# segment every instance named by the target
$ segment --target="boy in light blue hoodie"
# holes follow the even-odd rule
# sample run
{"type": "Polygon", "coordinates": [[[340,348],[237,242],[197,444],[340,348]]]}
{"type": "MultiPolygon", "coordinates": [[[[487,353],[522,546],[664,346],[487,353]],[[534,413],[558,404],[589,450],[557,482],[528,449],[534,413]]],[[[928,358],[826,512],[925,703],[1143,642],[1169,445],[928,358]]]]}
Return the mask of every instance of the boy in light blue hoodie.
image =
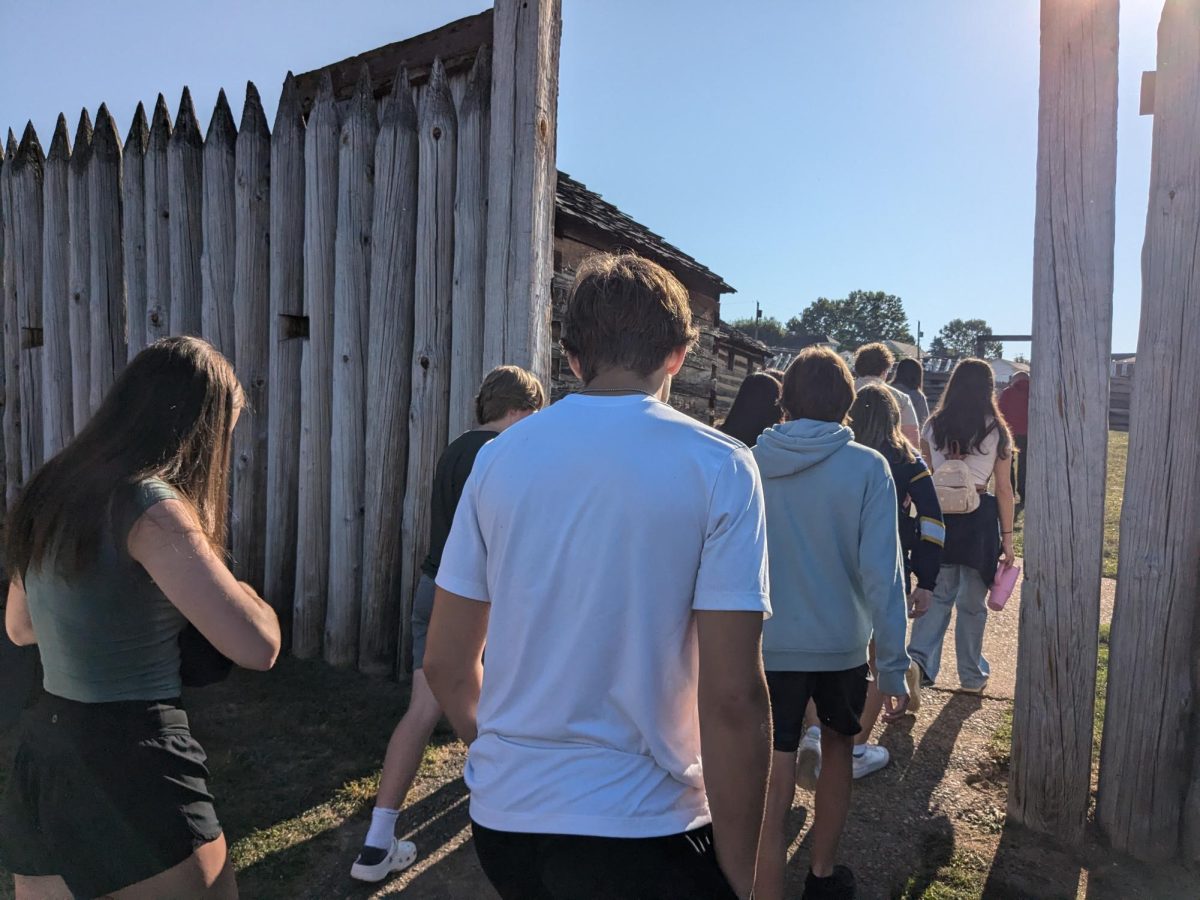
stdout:
{"type": "Polygon", "coordinates": [[[782,898],[786,856],[785,823],[794,795],[795,757],[805,730],[805,707],[813,700],[821,726],[822,763],[816,789],[811,864],[803,896],[807,899],[855,897],[853,873],[833,861],[849,807],[854,736],[858,733],[869,679],[868,644],[875,635],[879,689],[885,697],[885,722],[900,718],[907,707],[906,584],[896,521],[896,495],[889,467],[880,453],[855,443],[845,420],[855,397],[852,376],[840,357],[826,348],[809,348],[801,353],[785,373],[782,402],[790,420],[763,433],[753,452],[762,477],[766,509],[773,616],[763,627],[763,652],[774,721],[774,754],[759,861],[755,896],[765,900],[782,898]]]}

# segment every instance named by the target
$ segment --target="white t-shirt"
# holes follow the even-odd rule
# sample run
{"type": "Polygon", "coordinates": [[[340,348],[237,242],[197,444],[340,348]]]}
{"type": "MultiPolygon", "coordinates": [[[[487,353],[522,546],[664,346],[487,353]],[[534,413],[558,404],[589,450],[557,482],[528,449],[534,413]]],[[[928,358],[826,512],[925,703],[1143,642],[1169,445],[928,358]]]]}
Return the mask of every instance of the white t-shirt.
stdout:
{"type": "MultiPolygon", "coordinates": [[[[963,458],[977,486],[987,486],[992,475],[997,457],[1000,436],[998,429],[993,429],[984,439],[979,450],[975,450],[973,444],[968,448],[969,452],[963,458]]],[[[933,436],[932,423],[927,423],[921,434],[922,439],[929,445],[931,457],[929,463],[934,471],[941,466],[947,458],[943,448],[936,447],[933,436]]],[[[989,418],[989,424],[993,421],[989,418]]]]}
{"type": "Polygon", "coordinates": [[[857,378],[855,382],[855,390],[859,392],[865,385],[876,384],[889,390],[899,406],[900,414],[900,423],[902,427],[911,426],[915,429],[919,428],[919,420],[911,399],[905,392],[887,383],[880,376],[867,376],[857,378]]]}
{"type": "Polygon", "coordinates": [[[471,746],[465,772],[474,820],[494,830],[620,837],[652,837],[682,832],[710,821],[702,774],[697,700],[698,658],[694,610],[770,611],[764,511],[758,468],[744,445],[648,397],[574,394],[507,430],[480,451],[461,498],[436,581],[446,591],[491,604],[477,738],[471,746]]]}

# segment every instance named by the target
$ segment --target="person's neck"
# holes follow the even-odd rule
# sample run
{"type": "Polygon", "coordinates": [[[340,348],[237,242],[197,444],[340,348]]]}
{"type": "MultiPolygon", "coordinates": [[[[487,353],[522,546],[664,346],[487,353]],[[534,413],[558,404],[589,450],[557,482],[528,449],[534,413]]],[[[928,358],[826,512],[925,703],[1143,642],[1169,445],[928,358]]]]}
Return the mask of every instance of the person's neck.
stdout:
{"type": "Polygon", "coordinates": [[[584,384],[582,393],[600,393],[612,395],[624,393],[633,394],[645,394],[657,397],[663,388],[663,379],[659,372],[645,378],[633,370],[605,370],[584,384]]]}

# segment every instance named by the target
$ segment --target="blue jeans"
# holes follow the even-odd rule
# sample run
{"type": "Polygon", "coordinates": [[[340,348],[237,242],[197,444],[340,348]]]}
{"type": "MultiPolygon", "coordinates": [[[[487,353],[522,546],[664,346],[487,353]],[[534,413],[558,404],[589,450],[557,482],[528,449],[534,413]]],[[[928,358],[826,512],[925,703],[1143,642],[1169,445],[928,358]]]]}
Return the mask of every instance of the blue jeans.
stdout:
{"type": "Polygon", "coordinates": [[[963,565],[941,565],[932,603],[927,613],[913,622],[909,646],[910,657],[919,664],[929,680],[936,681],[939,672],[944,638],[950,621],[952,608],[957,607],[955,638],[958,673],[961,687],[974,689],[983,685],[990,673],[989,664],[983,654],[983,639],[987,618],[986,598],[988,587],[976,570],[963,565]]]}

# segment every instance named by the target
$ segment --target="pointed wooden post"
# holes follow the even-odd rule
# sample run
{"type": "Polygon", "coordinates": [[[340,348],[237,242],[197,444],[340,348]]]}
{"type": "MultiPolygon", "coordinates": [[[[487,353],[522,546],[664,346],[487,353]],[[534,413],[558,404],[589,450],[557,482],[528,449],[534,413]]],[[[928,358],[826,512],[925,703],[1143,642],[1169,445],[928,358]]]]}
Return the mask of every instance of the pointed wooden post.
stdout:
{"type": "Polygon", "coordinates": [[[145,166],[149,129],[143,104],[139,103],[126,139],[123,155],[123,188],[122,223],[126,279],[128,338],[128,356],[130,360],[146,346],[147,284],[145,200],[145,166]]]}
{"type": "MultiPolygon", "coordinates": [[[[1200,442],[1200,416],[1195,415],[1200,379],[1192,349],[1200,339],[1200,202],[1200,4],[1193,0],[1166,0],[1159,28],[1149,206],[1142,258],[1142,310],[1132,402],[1128,462],[1120,536],[1120,567],[1110,649],[1108,688],[1096,819],[1116,849],[1153,862],[1178,855],[1184,826],[1195,827],[1200,796],[1187,779],[1199,747],[1191,720],[1196,711],[1196,632],[1200,598],[1200,526],[1194,511],[1200,503],[1200,471],[1195,450],[1200,442]]],[[[1196,856],[1196,833],[1189,831],[1188,855],[1196,856]]]]}
{"type": "Polygon", "coordinates": [[[375,154],[376,185],[374,203],[367,398],[366,467],[362,608],[360,619],[359,670],[371,674],[389,674],[396,664],[400,625],[401,539],[395,512],[403,509],[409,432],[409,405],[411,382],[418,163],[417,116],[406,71],[401,70],[393,83],[393,91],[384,108],[375,154]]]}
{"type": "Polygon", "coordinates": [[[448,436],[452,439],[475,425],[475,399],[484,371],[484,301],[487,225],[487,164],[491,61],[488,49],[484,47],[477,53],[459,109],[455,215],[452,345],[448,436]]]}
{"type": "Polygon", "coordinates": [[[43,448],[47,460],[57,454],[71,439],[73,432],[72,397],[72,355],[70,341],[69,249],[70,239],[68,190],[70,149],[69,133],[65,116],[60,113],[46,161],[43,188],[42,301],[43,309],[42,393],[43,448]]]}
{"type": "Polygon", "coordinates": [[[91,379],[90,361],[91,345],[90,310],[91,244],[88,190],[88,171],[92,152],[93,126],[87,110],[83,109],[79,117],[69,164],[68,189],[69,229],[68,289],[70,298],[69,319],[69,335],[73,358],[71,372],[73,433],[77,434],[85,426],[91,415],[90,383],[91,379]]]}
{"type": "Polygon", "coordinates": [[[339,126],[330,73],[326,72],[309,118],[305,135],[304,295],[309,334],[302,361],[302,391],[299,478],[298,483],[298,529],[293,650],[301,658],[319,655],[324,628],[328,579],[330,503],[331,373],[332,365],[336,221],[337,211],[339,126]]]}
{"type": "Polygon", "coordinates": [[[235,365],[233,302],[235,239],[234,183],[236,128],[228,101],[222,88],[210,121],[203,149],[203,186],[202,218],[203,248],[201,261],[202,299],[202,335],[235,365]]]}
{"type": "Polygon", "coordinates": [[[235,565],[241,578],[262,591],[264,583],[267,521],[267,447],[269,420],[268,388],[270,309],[270,135],[258,91],[252,83],[248,83],[235,154],[235,247],[232,321],[238,374],[246,394],[248,408],[244,420],[235,432],[232,519],[232,542],[235,565]]]}
{"type": "Polygon", "coordinates": [[[168,191],[171,282],[170,333],[197,335],[202,333],[202,265],[203,239],[202,216],[203,181],[203,143],[190,92],[185,86],[168,146],[168,191]]]}
{"type": "Polygon", "coordinates": [[[93,412],[97,409],[115,378],[127,361],[127,333],[122,231],[122,145],[115,121],[103,103],[98,111],[88,172],[89,218],[91,237],[90,320],[91,343],[90,358],[90,405],[93,412]]]}
{"type": "Polygon", "coordinates": [[[0,173],[0,206],[5,224],[3,323],[4,334],[5,402],[4,431],[5,459],[5,509],[11,508],[16,499],[23,481],[21,454],[21,434],[23,427],[21,416],[20,377],[21,349],[18,298],[14,268],[17,254],[17,235],[13,206],[13,173],[17,148],[16,140],[10,127],[7,134],[4,165],[0,173]]]}
{"type": "Polygon", "coordinates": [[[153,115],[144,165],[145,190],[143,211],[145,226],[146,256],[146,311],[141,327],[146,346],[170,333],[171,281],[169,179],[168,151],[171,135],[170,115],[163,95],[159,93],[153,115]]]}
{"type": "Polygon", "coordinates": [[[19,388],[22,423],[21,434],[21,462],[23,478],[27,480],[43,461],[42,394],[42,255],[44,154],[31,121],[26,127],[13,161],[11,175],[13,243],[13,287],[16,294],[20,352],[19,388]]]}
{"type": "Polygon", "coordinates": [[[305,128],[293,77],[289,71],[284,83],[271,136],[270,185],[270,361],[268,411],[269,419],[265,597],[279,615],[284,631],[284,644],[289,646],[296,572],[298,484],[301,406],[301,358],[308,326],[304,316],[305,128]]]}
{"type": "MultiPolygon", "coordinates": [[[[437,460],[447,444],[453,280],[454,189],[456,170],[457,123],[453,100],[441,60],[435,60],[429,81],[422,96],[418,122],[419,153],[414,318],[408,466],[403,521],[402,623],[409,620],[413,595],[428,548],[432,483],[437,460]]],[[[402,670],[411,666],[411,637],[405,628],[402,643],[402,670]]]]}
{"type": "Polygon", "coordinates": [[[0,148],[0,418],[4,433],[0,440],[0,499],[0,525],[5,522],[8,508],[7,481],[8,469],[5,445],[8,440],[9,419],[7,409],[6,382],[7,367],[5,345],[7,338],[7,324],[10,271],[9,253],[6,244],[11,238],[11,210],[9,200],[8,177],[10,173],[11,156],[0,148]]]}
{"type": "Polygon", "coordinates": [[[529,368],[549,387],[550,347],[550,283],[553,273],[553,231],[556,178],[555,156],[559,50],[561,35],[561,0],[497,0],[495,5],[490,138],[489,142],[485,349],[484,370],[509,362],[529,368]]]}

